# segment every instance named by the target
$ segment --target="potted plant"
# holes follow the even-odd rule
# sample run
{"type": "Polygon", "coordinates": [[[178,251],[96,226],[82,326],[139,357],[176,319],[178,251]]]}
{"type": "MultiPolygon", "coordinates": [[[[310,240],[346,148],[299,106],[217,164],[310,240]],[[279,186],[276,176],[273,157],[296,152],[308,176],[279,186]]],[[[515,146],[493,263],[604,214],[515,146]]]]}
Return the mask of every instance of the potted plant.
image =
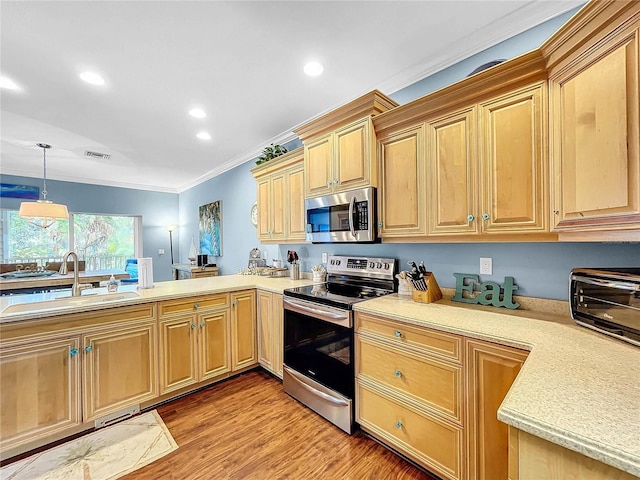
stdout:
{"type": "Polygon", "coordinates": [[[280,145],[275,145],[272,143],[271,145],[266,147],[263,151],[261,156],[259,156],[256,162],[257,165],[267,162],[272,159],[287,153],[288,150],[284,147],[280,145]]]}

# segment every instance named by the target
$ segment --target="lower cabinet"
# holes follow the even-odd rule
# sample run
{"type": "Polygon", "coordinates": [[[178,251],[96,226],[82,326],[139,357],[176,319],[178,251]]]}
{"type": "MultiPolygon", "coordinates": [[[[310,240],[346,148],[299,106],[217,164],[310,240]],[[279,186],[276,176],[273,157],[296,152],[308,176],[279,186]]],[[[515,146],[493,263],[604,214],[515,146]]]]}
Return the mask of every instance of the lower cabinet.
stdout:
{"type": "Polygon", "coordinates": [[[80,376],[80,336],[75,335],[70,337],[49,341],[28,341],[2,342],[0,349],[0,440],[3,450],[60,432],[82,423],[80,376]]]}
{"type": "Polygon", "coordinates": [[[258,319],[257,323],[258,331],[258,359],[261,366],[282,379],[283,372],[283,295],[264,291],[258,291],[258,319]]]}
{"type": "Polygon", "coordinates": [[[231,371],[237,371],[258,364],[257,353],[256,316],[256,297],[255,290],[247,290],[245,291],[235,292],[230,294],[231,307],[231,371]]]}

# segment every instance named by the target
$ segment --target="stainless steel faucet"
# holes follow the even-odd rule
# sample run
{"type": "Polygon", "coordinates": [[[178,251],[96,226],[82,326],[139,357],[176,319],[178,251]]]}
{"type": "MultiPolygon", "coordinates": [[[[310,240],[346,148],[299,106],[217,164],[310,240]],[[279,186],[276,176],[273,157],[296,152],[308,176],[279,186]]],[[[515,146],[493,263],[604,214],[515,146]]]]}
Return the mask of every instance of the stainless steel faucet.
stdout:
{"type": "Polygon", "coordinates": [[[78,257],[75,251],[70,251],[64,254],[61,265],[59,271],[60,274],[68,274],[67,262],[69,256],[73,256],[73,268],[74,282],[72,288],[72,296],[80,296],[82,291],[86,289],[92,288],[92,284],[81,284],[79,281],[79,270],[78,257]]]}

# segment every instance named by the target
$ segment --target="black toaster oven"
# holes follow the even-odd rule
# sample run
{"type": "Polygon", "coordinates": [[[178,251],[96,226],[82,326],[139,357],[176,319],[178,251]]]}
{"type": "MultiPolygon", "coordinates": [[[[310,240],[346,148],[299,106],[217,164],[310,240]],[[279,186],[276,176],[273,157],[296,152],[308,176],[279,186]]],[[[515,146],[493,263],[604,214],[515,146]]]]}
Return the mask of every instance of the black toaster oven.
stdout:
{"type": "Polygon", "coordinates": [[[571,317],[578,324],[634,344],[640,347],[640,267],[630,268],[575,269],[571,271],[570,282],[570,305],[571,317]]]}

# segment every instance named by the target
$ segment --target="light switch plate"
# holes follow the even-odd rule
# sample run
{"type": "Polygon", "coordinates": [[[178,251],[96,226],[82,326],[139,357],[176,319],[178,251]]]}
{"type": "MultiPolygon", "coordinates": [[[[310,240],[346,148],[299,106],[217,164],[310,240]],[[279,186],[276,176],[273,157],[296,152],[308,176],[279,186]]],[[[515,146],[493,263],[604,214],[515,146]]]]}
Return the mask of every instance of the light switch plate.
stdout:
{"type": "Polygon", "coordinates": [[[323,252],[322,255],[322,263],[326,264],[328,260],[328,256],[327,252],[323,252]]]}
{"type": "Polygon", "coordinates": [[[163,255],[165,254],[165,250],[163,249],[159,249],[158,252],[159,255],[163,255]]]}
{"type": "Polygon", "coordinates": [[[482,274],[491,275],[492,273],[492,258],[490,257],[480,257],[480,272],[478,273],[482,274]]]}

